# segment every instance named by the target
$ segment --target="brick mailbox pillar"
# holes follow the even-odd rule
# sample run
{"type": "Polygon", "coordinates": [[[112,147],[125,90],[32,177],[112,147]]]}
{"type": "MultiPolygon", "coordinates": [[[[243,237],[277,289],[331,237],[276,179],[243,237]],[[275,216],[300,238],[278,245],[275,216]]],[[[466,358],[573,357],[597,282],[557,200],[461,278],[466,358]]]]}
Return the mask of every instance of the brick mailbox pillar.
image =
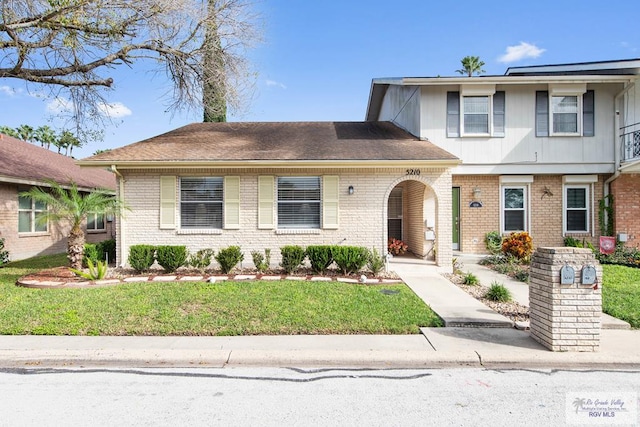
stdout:
{"type": "Polygon", "coordinates": [[[602,306],[601,297],[602,269],[591,250],[582,248],[564,247],[551,248],[545,247],[536,250],[531,259],[529,291],[530,317],[530,331],[532,338],[553,351],[599,351],[602,306]]]}

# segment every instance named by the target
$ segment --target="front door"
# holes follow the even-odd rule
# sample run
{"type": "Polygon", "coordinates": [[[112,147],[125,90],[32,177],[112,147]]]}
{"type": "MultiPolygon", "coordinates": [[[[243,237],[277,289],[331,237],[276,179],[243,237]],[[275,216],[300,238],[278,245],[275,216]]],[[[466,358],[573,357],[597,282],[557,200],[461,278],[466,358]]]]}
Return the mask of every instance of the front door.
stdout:
{"type": "Polygon", "coordinates": [[[460,187],[452,187],[452,231],[453,229],[452,238],[452,250],[460,250],[460,187]]]}

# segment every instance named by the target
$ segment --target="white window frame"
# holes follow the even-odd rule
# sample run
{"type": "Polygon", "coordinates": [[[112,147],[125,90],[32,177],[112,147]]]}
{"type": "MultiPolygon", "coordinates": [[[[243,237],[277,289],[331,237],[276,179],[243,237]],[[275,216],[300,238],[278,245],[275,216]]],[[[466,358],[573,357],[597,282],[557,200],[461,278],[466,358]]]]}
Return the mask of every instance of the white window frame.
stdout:
{"type": "Polygon", "coordinates": [[[224,178],[219,176],[187,176],[183,177],[179,177],[178,192],[179,197],[177,201],[179,208],[179,228],[182,230],[221,230],[224,226],[224,178]],[[202,203],[213,204],[219,204],[221,214],[220,225],[213,223],[209,226],[204,225],[192,226],[185,226],[183,223],[183,204],[188,204],[197,203],[194,201],[183,201],[182,198],[183,180],[187,180],[189,179],[212,179],[219,180],[222,187],[222,194],[219,200],[218,199],[212,200],[203,200],[202,203]]]}
{"type": "Polygon", "coordinates": [[[461,136],[468,137],[489,136],[493,135],[493,95],[461,95],[460,96],[461,109],[460,114],[460,128],[461,136]],[[487,103],[487,111],[486,115],[487,119],[487,132],[465,132],[465,117],[468,115],[484,115],[486,114],[469,113],[465,112],[465,100],[472,98],[485,98],[487,103]]]}
{"type": "Polygon", "coordinates": [[[91,213],[87,215],[87,232],[102,232],[106,231],[106,214],[91,213]],[[99,221],[98,221],[100,217],[102,217],[102,221],[103,227],[101,228],[97,228],[99,221]],[[91,224],[95,225],[91,228],[90,226],[91,224]],[[90,218],[92,218],[92,221],[90,221],[90,218]]]}
{"type": "Polygon", "coordinates": [[[276,178],[276,193],[275,197],[277,218],[276,222],[278,230],[291,230],[295,229],[308,230],[317,230],[321,229],[322,225],[323,199],[323,180],[321,176],[281,176],[276,178]],[[318,180],[318,199],[316,200],[311,199],[303,200],[280,200],[280,185],[282,181],[289,179],[303,179],[305,178],[312,178],[318,180]],[[310,203],[317,204],[318,214],[318,223],[298,224],[282,224],[282,217],[280,214],[280,204],[293,204],[310,203]]]}
{"type": "Polygon", "coordinates": [[[533,175],[517,175],[515,176],[500,176],[500,229],[502,234],[520,231],[529,231],[531,227],[530,209],[531,205],[530,196],[530,188],[533,181],[533,175]],[[523,189],[523,203],[524,219],[523,217],[524,230],[505,230],[505,189],[523,189]]]}
{"type": "Polygon", "coordinates": [[[591,232],[591,228],[590,224],[591,220],[591,184],[565,184],[563,187],[563,229],[564,235],[573,234],[587,234],[591,232]],[[586,215],[585,221],[586,230],[569,230],[567,216],[569,211],[585,211],[586,215]],[[569,208],[568,203],[568,189],[584,189],[585,193],[585,208],[569,208]]]}
{"type": "Polygon", "coordinates": [[[549,130],[551,136],[581,136],[582,134],[583,101],[583,97],[584,93],[566,94],[553,94],[549,93],[549,130]],[[566,98],[564,97],[575,97],[577,106],[576,117],[576,132],[558,132],[554,131],[555,114],[561,114],[554,110],[555,102],[554,104],[554,99],[566,98]]]}
{"type": "Polygon", "coordinates": [[[565,175],[563,178],[563,204],[562,217],[563,225],[563,236],[575,234],[589,234],[594,237],[595,225],[595,217],[593,213],[595,212],[594,186],[598,181],[598,175],[565,175]],[[586,188],[587,190],[586,198],[587,210],[587,219],[586,224],[589,229],[584,231],[568,231],[567,228],[566,218],[567,206],[567,188],[586,188]]]}
{"type": "Polygon", "coordinates": [[[36,218],[39,213],[47,212],[47,205],[43,209],[39,209],[34,199],[30,196],[23,196],[19,195],[18,202],[18,234],[24,234],[47,233],[49,232],[48,222],[44,224],[44,229],[41,230],[37,229],[36,218]],[[20,231],[20,227],[19,222],[20,213],[29,213],[30,219],[30,231],[20,231]],[[20,198],[29,199],[30,204],[30,208],[20,208],[20,198]]]}

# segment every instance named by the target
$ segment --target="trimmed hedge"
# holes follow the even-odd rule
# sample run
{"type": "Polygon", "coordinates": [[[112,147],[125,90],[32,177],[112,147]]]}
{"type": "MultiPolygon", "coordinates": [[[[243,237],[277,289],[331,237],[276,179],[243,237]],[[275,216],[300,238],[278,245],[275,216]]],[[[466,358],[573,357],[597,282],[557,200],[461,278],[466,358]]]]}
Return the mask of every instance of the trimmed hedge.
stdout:
{"type": "Polygon", "coordinates": [[[300,267],[303,262],[305,258],[305,250],[301,246],[293,245],[289,245],[280,248],[282,257],[281,265],[287,274],[290,274],[296,271],[300,267]]]}
{"type": "Polygon", "coordinates": [[[332,251],[334,246],[326,245],[314,245],[306,247],[306,255],[310,262],[313,273],[325,273],[326,271],[333,261],[332,251]]]}
{"type": "Polygon", "coordinates": [[[340,269],[345,275],[357,272],[362,269],[369,259],[369,252],[367,248],[354,246],[335,246],[332,251],[334,260],[340,269]]]}
{"type": "Polygon", "coordinates": [[[156,246],[156,259],[159,265],[162,266],[167,273],[173,272],[184,265],[186,263],[188,254],[186,246],[181,245],[173,246],[165,245],[165,246],[156,246]]]}
{"type": "Polygon", "coordinates": [[[154,262],[155,256],[155,246],[151,245],[146,245],[143,244],[139,245],[131,245],[129,252],[128,262],[131,267],[138,272],[147,271],[151,266],[154,262]]]}
{"type": "Polygon", "coordinates": [[[220,250],[215,257],[216,261],[220,264],[221,269],[224,274],[228,274],[238,263],[244,260],[244,255],[243,255],[239,246],[230,246],[220,250]]]}

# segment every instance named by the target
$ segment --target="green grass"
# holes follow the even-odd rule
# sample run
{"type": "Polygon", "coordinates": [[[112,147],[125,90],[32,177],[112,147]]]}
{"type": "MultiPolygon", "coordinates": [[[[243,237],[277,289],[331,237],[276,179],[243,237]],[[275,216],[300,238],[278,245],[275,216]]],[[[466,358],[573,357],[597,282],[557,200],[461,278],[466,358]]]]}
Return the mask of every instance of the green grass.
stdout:
{"type": "Polygon", "coordinates": [[[0,271],[0,334],[85,335],[267,335],[290,334],[407,334],[418,333],[421,326],[441,326],[441,320],[405,284],[383,285],[364,285],[333,282],[277,281],[153,283],[130,283],[112,287],[81,289],[31,289],[14,286],[17,278],[41,268],[63,265],[67,262],[63,254],[52,257],[43,257],[9,264],[0,271]],[[382,294],[383,288],[398,293],[382,294]]]}
{"type": "Polygon", "coordinates": [[[640,329],[640,269],[630,267],[615,265],[603,265],[603,286],[602,290],[603,306],[603,311],[608,314],[615,317],[626,321],[635,329],[640,329]]]}

